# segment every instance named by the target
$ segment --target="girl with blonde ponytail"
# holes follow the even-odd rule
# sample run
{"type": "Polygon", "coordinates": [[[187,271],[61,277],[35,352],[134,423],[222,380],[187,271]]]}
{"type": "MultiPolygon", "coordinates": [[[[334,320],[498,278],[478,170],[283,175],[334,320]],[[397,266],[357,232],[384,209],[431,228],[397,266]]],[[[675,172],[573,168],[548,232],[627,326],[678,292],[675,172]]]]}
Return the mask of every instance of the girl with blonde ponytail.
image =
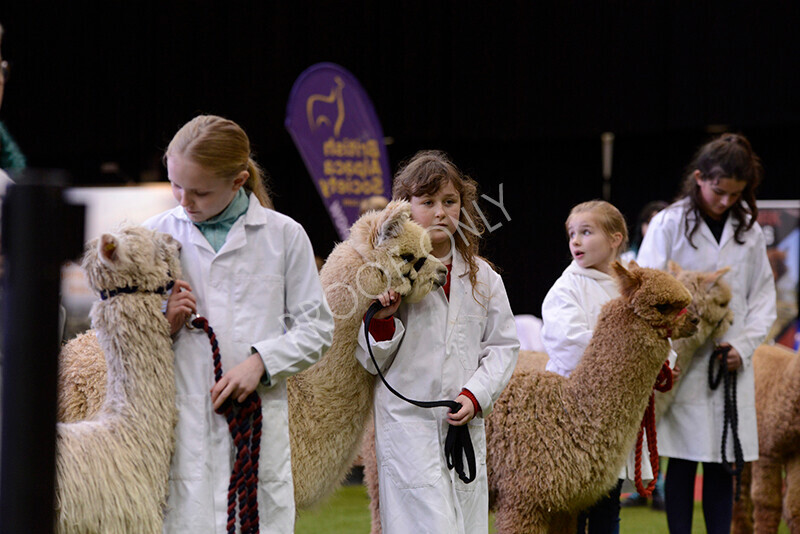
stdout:
{"type": "Polygon", "coordinates": [[[273,209],[273,206],[265,180],[264,172],[252,157],[249,138],[241,127],[234,122],[215,115],[200,115],[185,124],[174,136],[167,149],[163,158],[166,165],[170,155],[183,155],[222,179],[234,176],[243,171],[247,171],[249,176],[243,186],[246,190],[255,194],[262,206],[273,209]]]}
{"type": "Polygon", "coordinates": [[[222,533],[227,531],[229,484],[234,463],[234,446],[225,415],[216,412],[228,401],[244,402],[254,391],[259,394],[263,426],[258,465],[257,505],[259,529],[263,532],[293,532],[295,514],[290,459],[286,378],[314,364],[331,344],[334,323],[322,291],[310,241],[300,224],[274,210],[261,170],[252,158],[249,138],[235,122],[214,115],[201,115],[188,122],[175,134],[164,155],[173,194],[180,205],[145,222],[148,227],[167,233],[182,243],[181,261],[184,280],[177,280],[166,304],[166,316],[174,339],[178,416],[176,431],[176,450],[171,467],[169,499],[164,524],[164,532],[222,533]],[[184,328],[192,314],[203,315],[216,334],[224,372],[218,381],[213,374],[210,342],[202,330],[184,328]]]}

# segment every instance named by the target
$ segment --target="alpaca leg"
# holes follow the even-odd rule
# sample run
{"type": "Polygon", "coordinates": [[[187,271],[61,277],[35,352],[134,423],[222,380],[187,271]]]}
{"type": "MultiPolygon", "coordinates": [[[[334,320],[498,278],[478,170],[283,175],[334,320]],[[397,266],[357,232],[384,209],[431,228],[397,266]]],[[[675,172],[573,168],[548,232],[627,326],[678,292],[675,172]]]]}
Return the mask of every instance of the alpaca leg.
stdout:
{"type": "Polygon", "coordinates": [[[364,481],[370,501],[371,523],[371,527],[370,534],[382,534],[382,529],[380,517],[379,483],[377,463],[375,447],[375,433],[374,422],[371,418],[366,429],[362,444],[361,455],[364,468],[364,481]]]}
{"type": "Polygon", "coordinates": [[[788,460],[786,467],[786,491],[783,503],[783,516],[792,534],[800,533],[800,457],[795,457],[788,460]]]}
{"type": "Polygon", "coordinates": [[[754,529],[757,534],[776,533],[781,519],[782,495],[782,465],[769,459],[762,457],[752,464],[752,485],[751,494],[753,502],[754,529]]]}
{"type": "MultiPolygon", "coordinates": [[[[545,515],[536,510],[531,509],[523,510],[518,506],[507,504],[501,500],[497,505],[495,516],[495,528],[499,534],[541,534],[571,532],[575,532],[574,525],[572,530],[562,528],[568,523],[555,524],[550,521],[560,521],[564,518],[558,515],[545,515]]],[[[512,499],[511,502],[520,502],[512,499]]]]}
{"type": "Polygon", "coordinates": [[[752,463],[746,463],[741,475],[741,484],[740,499],[734,502],[732,518],[732,527],[731,534],[753,534],[753,505],[751,495],[752,463]]]}

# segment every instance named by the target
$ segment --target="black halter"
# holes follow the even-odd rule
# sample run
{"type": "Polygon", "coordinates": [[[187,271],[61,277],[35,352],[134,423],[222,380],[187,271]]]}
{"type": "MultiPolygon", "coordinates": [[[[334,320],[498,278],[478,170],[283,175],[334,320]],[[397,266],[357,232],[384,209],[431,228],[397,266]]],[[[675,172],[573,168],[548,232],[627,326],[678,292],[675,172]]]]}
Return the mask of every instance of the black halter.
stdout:
{"type": "MultiPolygon", "coordinates": [[[[109,298],[122,294],[132,294],[140,291],[139,286],[136,285],[132,286],[126,286],[108,290],[99,290],[101,300],[106,300],[109,298]]],[[[168,276],[170,279],[166,284],[153,290],[142,290],[142,292],[153,293],[164,295],[173,288],[175,282],[171,275],[168,271],[168,276]]]]}

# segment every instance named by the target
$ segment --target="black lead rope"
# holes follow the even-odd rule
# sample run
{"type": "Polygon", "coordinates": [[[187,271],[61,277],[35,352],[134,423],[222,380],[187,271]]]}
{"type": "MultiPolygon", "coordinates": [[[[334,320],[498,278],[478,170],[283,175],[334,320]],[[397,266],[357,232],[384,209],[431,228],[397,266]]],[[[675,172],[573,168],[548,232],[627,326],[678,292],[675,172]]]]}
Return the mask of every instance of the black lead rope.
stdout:
{"type": "MultiPolygon", "coordinates": [[[[467,425],[459,426],[450,425],[446,437],[444,450],[448,468],[455,470],[461,480],[465,483],[471,483],[476,477],[476,463],[474,450],[467,425]],[[464,458],[465,456],[470,475],[466,474],[464,470],[464,458]]],[[[463,408],[461,404],[453,400],[425,401],[419,401],[407,398],[392,387],[386,380],[381,371],[373,354],[369,340],[369,325],[373,317],[383,306],[378,302],[374,302],[366,312],[364,320],[364,333],[369,354],[380,378],[389,391],[401,399],[413,405],[424,408],[445,407],[449,408],[452,414],[463,408]]]]}
{"type": "Polygon", "coordinates": [[[717,346],[712,352],[709,364],[708,379],[710,390],[716,390],[724,377],[724,421],[721,447],[722,463],[727,472],[734,476],[736,481],[735,500],[739,501],[741,484],[741,474],[744,466],[743,453],[738,433],[738,418],[736,384],[737,372],[728,370],[725,357],[730,350],[730,346],[722,347],[717,346]],[[735,460],[734,467],[726,460],[726,448],[727,434],[729,426],[732,435],[735,460]],[[714,362],[719,358],[719,368],[715,377],[714,372],[714,362]]]}

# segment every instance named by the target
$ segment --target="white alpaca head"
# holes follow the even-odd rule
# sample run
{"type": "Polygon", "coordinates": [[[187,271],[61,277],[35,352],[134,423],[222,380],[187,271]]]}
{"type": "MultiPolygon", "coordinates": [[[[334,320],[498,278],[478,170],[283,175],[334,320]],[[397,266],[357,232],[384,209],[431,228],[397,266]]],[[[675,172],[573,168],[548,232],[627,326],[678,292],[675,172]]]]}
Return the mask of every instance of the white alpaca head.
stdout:
{"type": "Polygon", "coordinates": [[[114,233],[107,233],[90,241],[85,248],[82,265],[90,285],[97,291],[107,291],[127,287],[136,287],[142,291],[156,291],[167,283],[181,277],[180,258],[180,244],[169,235],[139,226],[128,226],[114,233]]]}
{"type": "Polygon", "coordinates": [[[410,204],[406,201],[392,201],[381,211],[368,212],[353,224],[348,242],[353,246],[373,269],[363,269],[357,276],[356,282],[363,291],[374,297],[390,288],[403,296],[404,301],[409,303],[418,302],[433,289],[444,285],[446,281],[447,269],[440,261],[431,254],[432,246],[428,232],[410,218],[410,204]]]}

